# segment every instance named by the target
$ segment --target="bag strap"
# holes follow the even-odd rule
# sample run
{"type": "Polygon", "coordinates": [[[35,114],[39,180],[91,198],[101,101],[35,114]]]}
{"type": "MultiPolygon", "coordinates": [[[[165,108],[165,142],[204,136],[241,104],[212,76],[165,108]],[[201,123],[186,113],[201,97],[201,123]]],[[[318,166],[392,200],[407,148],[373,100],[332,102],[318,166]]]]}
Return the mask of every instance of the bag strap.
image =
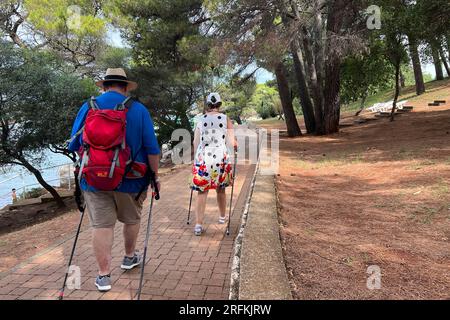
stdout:
{"type": "Polygon", "coordinates": [[[68,148],[71,143],[77,138],[81,135],[85,127],[84,124],[70,139],[65,142],[65,148],[68,148]]]}
{"type": "Polygon", "coordinates": [[[127,97],[123,102],[115,106],[114,110],[123,111],[127,109],[130,109],[132,105],[133,101],[134,100],[130,97],[127,97]]]}
{"type": "Polygon", "coordinates": [[[142,144],[140,147],[127,164],[126,167],[124,174],[124,178],[126,178],[126,176],[131,170],[131,168],[136,159],[138,155],[141,152],[142,148],[142,144]]]}
{"type": "MultiPolygon", "coordinates": [[[[69,139],[65,142],[65,148],[68,148],[69,145],[83,133],[85,126],[85,124],[83,124],[83,126],[69,139]]],[[[85,103],[87,103],[89,107],[95,110],[98,110],[98,106],[95,101],[95,99],[96,98],[92,97],[85,103]]],[[[84,118],[83,122],[86,120],[84,118]]],[[[83,117],[85,118],[87,116],[83,117]]]]}
{"type": "Polygon", "coordinates": [[[96,101],[95,97],[91,97],[89,100],[89,107],[94,110],[99,110],[99,108],[96,102],[96,101]]]}

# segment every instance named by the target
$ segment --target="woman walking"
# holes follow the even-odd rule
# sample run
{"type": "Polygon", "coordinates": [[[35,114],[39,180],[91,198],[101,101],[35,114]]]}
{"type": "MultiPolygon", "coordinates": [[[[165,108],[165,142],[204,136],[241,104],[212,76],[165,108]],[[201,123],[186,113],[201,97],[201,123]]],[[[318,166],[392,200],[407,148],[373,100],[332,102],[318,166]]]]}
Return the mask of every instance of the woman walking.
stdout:
{"type": "Polygon", "coordinates": [[[205,114],[201,117],[196,126],[194,138],[194,150],[196,150],[192,172],[191,189],[198,191],[196,211],[196,224],[194,230],[195,235],[200,236],[203,231],[203,222],[208,192],[212,189],[216,190],[219,215],[218,223],[223,225],[226,221],[226,199],[225,188],[232,183],[232,167],[228,150],[228,146],[233,146],[234,150],[237,151],[237,143],[234,134],[232,123],[228,117],[219,110],[222,104],[221,98],[218,93],[210,93],[207,98],[205,114]]]}

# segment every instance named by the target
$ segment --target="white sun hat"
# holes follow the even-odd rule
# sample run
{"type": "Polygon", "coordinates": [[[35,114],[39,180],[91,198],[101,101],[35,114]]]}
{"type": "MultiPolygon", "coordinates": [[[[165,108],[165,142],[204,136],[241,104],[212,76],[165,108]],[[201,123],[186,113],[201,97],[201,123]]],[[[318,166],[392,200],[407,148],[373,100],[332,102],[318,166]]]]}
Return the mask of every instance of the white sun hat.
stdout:
{"type": "Polygon", "coordinates": [[[215,92],[211,92],[207,97],[206,104],[209,105],[215,105],[221,103],[222,103],[221,97],[220,97],[219,93],[215,92]]]}

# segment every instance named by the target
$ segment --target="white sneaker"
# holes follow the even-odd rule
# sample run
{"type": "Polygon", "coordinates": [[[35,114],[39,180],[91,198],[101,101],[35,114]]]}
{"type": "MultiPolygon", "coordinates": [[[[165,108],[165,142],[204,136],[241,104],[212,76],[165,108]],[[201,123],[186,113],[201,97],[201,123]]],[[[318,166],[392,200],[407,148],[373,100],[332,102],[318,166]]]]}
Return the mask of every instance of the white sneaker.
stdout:
{"type": "Polygon", "coordinates": [[[196,236],[200,236],[202,234],[203,230],[202,225],[198,224],[197,223],[194,229],[194,233],[196,236]]]}
{"type": "Polygon", "coordinates": [[[225,224],[226,220],[226,217],[219,217],[218,223],[221,224],[225,224]]]}

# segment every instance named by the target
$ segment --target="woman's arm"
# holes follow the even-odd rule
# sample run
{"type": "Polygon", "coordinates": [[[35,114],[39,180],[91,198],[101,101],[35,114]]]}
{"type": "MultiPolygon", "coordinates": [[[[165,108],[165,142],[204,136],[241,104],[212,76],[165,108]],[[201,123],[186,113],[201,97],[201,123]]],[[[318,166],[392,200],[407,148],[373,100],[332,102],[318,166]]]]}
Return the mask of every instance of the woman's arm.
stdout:
{"type": "Polygon", "coordinates": [[[201,132],[200,134],[200,130],[198,127],[195,129],[194,136],[194,142],[193,140],[194,148],[194,154],[195,154],[198,148],[198,146],[200,142],[200,138],[201,132]]]}
{"type": "Polygon", "coordinates": [[[234,151],[237,151],[238,145],[236,138],[235,138],[233,125],[229,117],[227,117],[227,134],[229,143],[231,143],[234,149],[234,151]]]}

